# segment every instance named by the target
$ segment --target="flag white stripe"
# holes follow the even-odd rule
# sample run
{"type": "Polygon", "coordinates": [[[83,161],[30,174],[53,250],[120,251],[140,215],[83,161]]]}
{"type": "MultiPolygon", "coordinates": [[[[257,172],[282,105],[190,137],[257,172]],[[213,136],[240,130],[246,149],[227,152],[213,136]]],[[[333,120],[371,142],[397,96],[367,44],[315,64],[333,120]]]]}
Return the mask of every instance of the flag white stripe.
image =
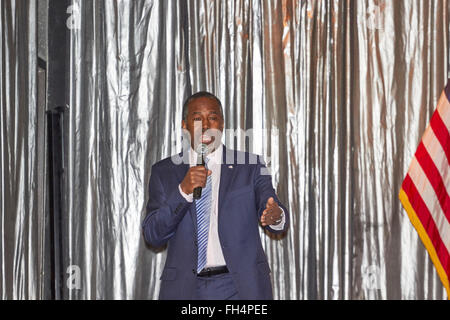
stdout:
{"type": "Polygon", "coordinates": [[[438,104],[437,110],[442,120],[447,128],[447,131],[450,132],[450,104],[445,93],[445,91],[442,95],[438,104]]]}
{"type": "Polygon", "coordinates": [[[438,170],[445,186],[447,192],[450,196],[450,177],[448,161],[445,152],[430,125],[426,131],[423,137],[423,143],[427,151],[438,170]]]}
{"type": "Polygon", "coordinates": [[[450,251],[450,225],[445,216],[443,212],[435,192],[433,188],[422,169],[418,161],[415,156],[414,156],[408,173],[412,180],[416,188],[421,196],[431,215],[434,221],[439,233],[442,240],[449,253],[450,251]]]}

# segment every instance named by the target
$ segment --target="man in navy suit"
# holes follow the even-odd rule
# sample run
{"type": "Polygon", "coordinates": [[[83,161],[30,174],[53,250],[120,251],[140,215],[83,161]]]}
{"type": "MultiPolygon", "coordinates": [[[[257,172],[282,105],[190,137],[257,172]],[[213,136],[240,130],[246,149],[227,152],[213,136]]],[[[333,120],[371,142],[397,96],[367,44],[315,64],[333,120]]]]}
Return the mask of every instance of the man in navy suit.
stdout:
{"type": "Polygon", "coordinates": [[[209,92],[199,92],[188,98],[183,107],[183,118],[182,125],[185,132],[189,134],[190,146],[179,154],[153,164],[149,186],[149,198],[147,206],[147,215],[142,224],[145,241],[154,247],[161,247],[167,244],[167,258],[161,277],[160,299],[214,299],[218,300],[235,299],[273,299],[269,265],[261,244],[259,225],[273,233],[285,232],[289,223],[288,211],[279,201],[264,163],[252,154],[227,149],[221,142],[221,135],[224,125],[223,111],[220,100],[209,92]],[[201,197],[194,199],[194,190],[199,187],[203,188],[201,197]],[[205,164],[199,166],[199,161],[205,164]]]}

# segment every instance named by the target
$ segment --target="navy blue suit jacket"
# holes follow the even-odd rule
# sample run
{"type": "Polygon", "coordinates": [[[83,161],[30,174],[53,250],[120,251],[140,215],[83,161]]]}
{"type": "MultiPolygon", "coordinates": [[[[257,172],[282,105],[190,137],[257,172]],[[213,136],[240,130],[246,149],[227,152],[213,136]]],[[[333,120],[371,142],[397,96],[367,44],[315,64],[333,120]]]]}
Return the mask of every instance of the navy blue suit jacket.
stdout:
{"type": "MultiPolygon", "coordinates": [[[[284,232],[288,226],[289,216],[287,209],[280,203],[273,188],[270,175],[263,173],[267,170],[262,160],[254,161],[257,155],[226,149],[224,146],[219,190],[218,217],[218,232],[224,258],[236,285],[240,299],[273,299],[268,261],[262,247],[259,231],[259,220],[269,198],[273,197],[284,211],[286,219],[284,230],[276,231],[266,226],[267,231],[275,233],[284,232]],[[253,164],[248,164],[253,159],[253,164]]],[[[180,193],[178,187],[189,169],[189,164],[174,164],[173,158],[167,158],[153,165],[149,186],[149,198],[147,206],[147,215],[142,224],[145,241],[154,247],[161,247],[167,244],[167,258],[161,277],[160,299],[195,299],[197,254],[196,233],[196,213],[195,204],[187,202],[180,193]]]]}

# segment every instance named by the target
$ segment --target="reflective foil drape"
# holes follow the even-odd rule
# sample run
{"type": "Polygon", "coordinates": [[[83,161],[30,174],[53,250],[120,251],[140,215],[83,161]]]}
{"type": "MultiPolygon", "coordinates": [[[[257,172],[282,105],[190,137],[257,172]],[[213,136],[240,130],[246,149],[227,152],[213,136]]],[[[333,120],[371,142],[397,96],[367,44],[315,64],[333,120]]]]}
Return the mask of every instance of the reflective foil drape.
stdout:
{"type": "Polygon", "coordinates": [[[37,30],[36,1],[16,1],[0,1],[0,100],[1,106],[0,121],[0,299],[34,299],[43,297],[44,273],[44,225],[45,221],[44,204],[44,165],[42,145],[43,131],[43,114],[38,114],[37,93],[37,30]]]}
{"type": "Polygon", "coordinates": [[[165,251],[155,252],[145,246],[139,225],[144,217],[150,168],[157,161],[180,151],[182,101],[192,92],[206,89],[216,94],[225,106],[225,128],[236,130],[226,137],[226,145],[263,154],[269,162],[278,194],[290,209],[292,225],[285,239],[274,239],[260,233],[272,270],[274,294],[277,299],[444,299],[445,293],[425,250],[399,203],[398,192],[406,170],[447,78],[448,28],[449,4],[445,0],[424,1],[277,1],[72,1],[79,11],[79,26],[71,31],[71,74],[69,196],[69,217],[66,232],[69,242],[67,253],[70,263],[81,268],[82,282],[80,288],[68,291],[69,298],[157,298],[165,251]],[[260,132],[246,146],[246,132],[260,132]]]}
{"type": "MultiPolygon", "coordinates": [[[[410,161],[447,79],[449,8],[448,0],[268,1],[158,0],[73,1],[67,25],[70,30],[70,92],[66,179],[67,202],[63,229],[65,270],[80,270],[66,275],[64,299],[144,299],[157,298],[165,251],[152,251],[144,243],[140,226],[144,217],[151,164],[180,151],[182,102],[191,92],[208,89],[221,99],[225,110],[226,143],[229,147],[263,154],[271,168],[275,188],[291,214],[291,227],[284,239],[274,239],[260,232],[272,271],[275,299],[444,299],[445,293],[428,255],[400,205],[398,193],[410,161]]],[[[0,117],[1,290],[2,298],[40,298],[41,294],[43,199],[36,140],[39,136],[36,109],[36,5],[34,1],[0,1],[1,112],[0,117]]]]}

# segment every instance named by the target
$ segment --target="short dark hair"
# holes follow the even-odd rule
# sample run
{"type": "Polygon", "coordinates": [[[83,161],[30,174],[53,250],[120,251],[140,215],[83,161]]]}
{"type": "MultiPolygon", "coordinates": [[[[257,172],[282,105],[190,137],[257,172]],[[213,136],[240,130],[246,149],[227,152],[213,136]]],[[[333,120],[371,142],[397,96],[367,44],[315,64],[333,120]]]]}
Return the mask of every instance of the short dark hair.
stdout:
{"type": "Polygon", "coordinates": [[[188,106],[190,102],[198,98],[206,97],[214,100],[218,103],[220,110],[222,118],[224,118],[223,110],[221,102],[215,95],[206,91],[201,91],[194,94],[193,94],[187,98],[183,105],[182,115],[182,119],[185,121],[187,120],[188,110],[188,106]]]}

